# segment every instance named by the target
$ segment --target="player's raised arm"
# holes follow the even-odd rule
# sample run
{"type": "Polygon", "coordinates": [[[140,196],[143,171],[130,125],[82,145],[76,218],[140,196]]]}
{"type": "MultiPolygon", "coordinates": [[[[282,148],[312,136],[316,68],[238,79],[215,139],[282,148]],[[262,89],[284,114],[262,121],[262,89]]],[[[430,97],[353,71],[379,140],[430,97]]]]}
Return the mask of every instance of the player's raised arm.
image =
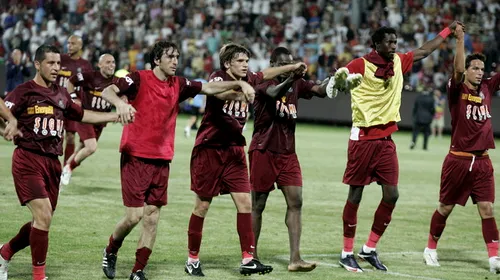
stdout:
{"type": "Polygon", "coordinates": [[[269,80],[274,78],[282,74],[289,72],[295,71],[299,69],[304,73],[307,71],[307,66],[306,64],[302,62],[298,62],[298,63],[281,66],[268,68],[262,71],[264,80],[269,80]]]}
{"type": "Polygon", "coordinates": [[[417,49],[413,50],[414,55],[413,58],[413,62],[418,61],[426,57],[436,49],[437,49],[442,42],[451,34],[454,33],[455,30],[457,26],[464,26],[461,22],[455,21],[452,24],[444,29],[433,39],[424,43],[422,46],[417,49]]]}
{"type": "Polygon", "coordinates": [[[464,36],[464,31],[463,26],[459,25],[460,26],[457,26],[455,30],[456,42],[456,53],[454,59],[454,68],[453,79],[454,79],[456,83],[462,81],[465,70],[465,59],[464,36]]]}

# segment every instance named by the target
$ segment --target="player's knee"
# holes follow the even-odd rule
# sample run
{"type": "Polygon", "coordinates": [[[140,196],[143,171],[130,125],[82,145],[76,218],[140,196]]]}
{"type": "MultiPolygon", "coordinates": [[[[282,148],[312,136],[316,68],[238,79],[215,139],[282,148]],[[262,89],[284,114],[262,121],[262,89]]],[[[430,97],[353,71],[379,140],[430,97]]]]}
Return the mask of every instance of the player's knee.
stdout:
{"type": "Polygon", "coordinates": [[[204,217],[207,215],[210,205],[210,203],[206,202],[202,202],[195,205],[195,209],[193,210],[193,214],[199,217],[204,217]]]}
{"type": "Polygon", "coordinates": [[[88,148],[89,155],[90,155],[96,152],[97,148],[97,144],[93,145],[90,145],[88,148]]]}
{"type": "Polygon", "coordinates": [[[440,214],[445,217],[448,217],[451,213],[454,207],[454,205],[448,205],[440,203],[437,210],[439,214],[440,214]]]}
{"type": "Polygon", "coordinates": [[[131,214],[128,214],[126,218],[126,221],[129,227],[137,225],[142,219],[143,218],[143,214],[141,213],[135,213],[131,214]]]}
{"type": "Polygon", "coordinates": [[[288,203],[288,209],[294,211],[300,211],[302,207],[303,201],[302,203],[302,199],[298,198],[288,203]]]}
{"type": "Polygon", "coordinates": [[[480,215],[482,219],[486,219],[493,218],[494,216],[493,204],[489,202],[485,203],[478,203],[479,211],[480,215]]]}
{"type": "Polygon", "coordinates": [[[252,203],[252,212],[254,212],[256,214],[261,215],[265,209],[266,205],[266,201],[262,201],[256,200],[252,203]]]}
{"type": "Polygon", "coordinates": [[[39,229],[48,231],[50,227],[52,216],[52,211],[43,211],[39,213],[34,217],[34,223],[35,227],[39,229]]]}
{"type": "Polygon", "coordinates": [[[74,143],[74,139],[75,137],[74,133],[66,132],[65,137],[65,139],[67,142],[74,143]]]}

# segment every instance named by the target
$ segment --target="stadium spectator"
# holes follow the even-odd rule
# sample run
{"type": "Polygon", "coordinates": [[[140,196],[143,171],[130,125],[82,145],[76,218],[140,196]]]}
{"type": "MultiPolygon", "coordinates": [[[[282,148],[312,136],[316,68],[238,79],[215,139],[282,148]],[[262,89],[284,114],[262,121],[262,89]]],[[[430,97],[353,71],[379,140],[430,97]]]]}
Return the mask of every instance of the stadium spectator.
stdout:
{"type": "Polygon", "coordinates": [[[27,56],[18,49],[14,49],[11,55],[11,59],[7,62],[6,66],[7,70],[6,81],[6,88],[5,95],[10,92],[16,87],[24,82],[25,77],[30,77],[29,63],[27,63],[27,56]]]}
{"type": "Polygon", "coordinates": [[[423,91],[416,99],[414,103],[413,110],[413,126],[412,141],[410,145],[410,149],[414,149],[416,145],[418,135],[422,131],[424,136],[423,143],[423,150],[428,150],[428,140],[431,133],[431,128],[430,126],[435,114],[435,110],[434,97],[427,91],[423,91]]]}

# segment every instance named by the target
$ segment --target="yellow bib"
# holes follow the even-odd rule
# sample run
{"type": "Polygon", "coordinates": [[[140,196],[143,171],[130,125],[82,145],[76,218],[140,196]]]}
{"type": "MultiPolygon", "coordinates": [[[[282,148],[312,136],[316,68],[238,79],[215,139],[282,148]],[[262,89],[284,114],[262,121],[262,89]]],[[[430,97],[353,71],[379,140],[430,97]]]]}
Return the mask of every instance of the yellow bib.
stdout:
{"type": "Polygon", "coordinates": [[[367,60],[363,58],[365,67],[363,80],[360,86],[351,91],[351,102],[353,126],[358,127],[368,127],[386,124],[390,122],[397,122],[401,120],[399,111],[401,102],[401,95],[403,87],[403,75],[402,71],[401,60],[399,56],[395,54],[393,59],[394,63],[394,76],[386,80],[374,77],[378,67],[367,60]]]}

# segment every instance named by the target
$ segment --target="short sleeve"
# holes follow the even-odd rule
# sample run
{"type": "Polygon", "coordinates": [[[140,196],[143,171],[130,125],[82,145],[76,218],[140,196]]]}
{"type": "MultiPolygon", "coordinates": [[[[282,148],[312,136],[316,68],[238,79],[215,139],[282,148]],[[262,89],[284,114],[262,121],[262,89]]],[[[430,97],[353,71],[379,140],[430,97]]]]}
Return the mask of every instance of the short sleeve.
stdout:
{"type": "Polygon", "coordinates": [[[90,72],[85,72],[81,73],[77,73],[76,75],[71,76],[69,80],[75,87],[78,86],[82,86],[85,81],[89,81],[90,79],[90,72]]]}
{"type": "Polygon", "coordinates": [[[178,77],[179,89],[179,102],[181,102],[189,98],[193,98],[194,97],[199,93],[201,92],[202,87],[202,83],[197,81],[191,81],[183,77],[178,77]]]}
{"type": "Polygon", "coordinates": [[[413,66],[413,62],[414,54],[413,52],[409,52],[405,53],[398,53],[399,58],[400,56],[401,63],[402,73],[405,74],[411,71],[413,66]]]}
{"type": "Polygon", "coordinates": [[[297,81],[299,83],[298,94],[298,98],[309,99],[310,99],[315,95],[312,89],[316,84],[314,81],[309,80],[307,81],[303,79],[301,79],[297,81]]]}
{"type": "Polygon", "coordinates": [[[140,82],[140,76],[138,72],[133,72],[131,73],[130,73],[124,77],[117,80],[115,84],[119,89],[120,92],[119,95],[123,95],[127,96],[129,100],[133,100],[136,96],[139,88],[140,82]]]}
{"type": "Polygon", "coordinates": [[[494,93],[500,90],[500,73],[496,73],[496,74],[486,80],[488,84],[488,88],[491,95],[496,94],[494,93]]]}
{"type": "Polygon", "coordinates": [[[248,75],[248,83],[253,86],[257,86],[258,84],[262,83],[264,79],[263,78],[263,72],[248,72],[247,77],[248,75]]]}
{"type": "Polygon", "coordinates": [[[461,81],[455,81],[455,79],[454,78],[450,78],[447,83],[446,90],[447,88],[447,94],[450,99],[453,99],[459,95],[463,82],[463,77],[461,81]]]}
{"type": "Polygon", "coordinates": [[[351,74],[358,73],[364,76],[364,60],[361,58],[357,58],[353,60],[345,67],[349,70],[349,74],[350,72],[351,74]]]}
{"type": "Polygon", "coordinates": [[[74,121],[78,121],[78,122],[82,120],[84,113],[84,109],[80,106],[70,99],[69,100],[69,101],[65,110],[64,111],[64,116],[69,119],[74,121]]]}
{"type": "Polygon", "coordinates": [[[25,111],[26,107],[26,97],[25,93],[26,89],[22,86],[17,86],[14,90],[7,94],[7,95],[4,101],[7,108],[9,108],[13,115],[17,118],[19,118],[21,114],[25,111]]]}
{"type": "Polygon", "coordinates": [[[266,92],[268,88],[274,85],[276,85],[279,83],[275,80],[270,80],[259,84],[254,87],[256,96],[267,96],[267,94],[266,92]]]}

